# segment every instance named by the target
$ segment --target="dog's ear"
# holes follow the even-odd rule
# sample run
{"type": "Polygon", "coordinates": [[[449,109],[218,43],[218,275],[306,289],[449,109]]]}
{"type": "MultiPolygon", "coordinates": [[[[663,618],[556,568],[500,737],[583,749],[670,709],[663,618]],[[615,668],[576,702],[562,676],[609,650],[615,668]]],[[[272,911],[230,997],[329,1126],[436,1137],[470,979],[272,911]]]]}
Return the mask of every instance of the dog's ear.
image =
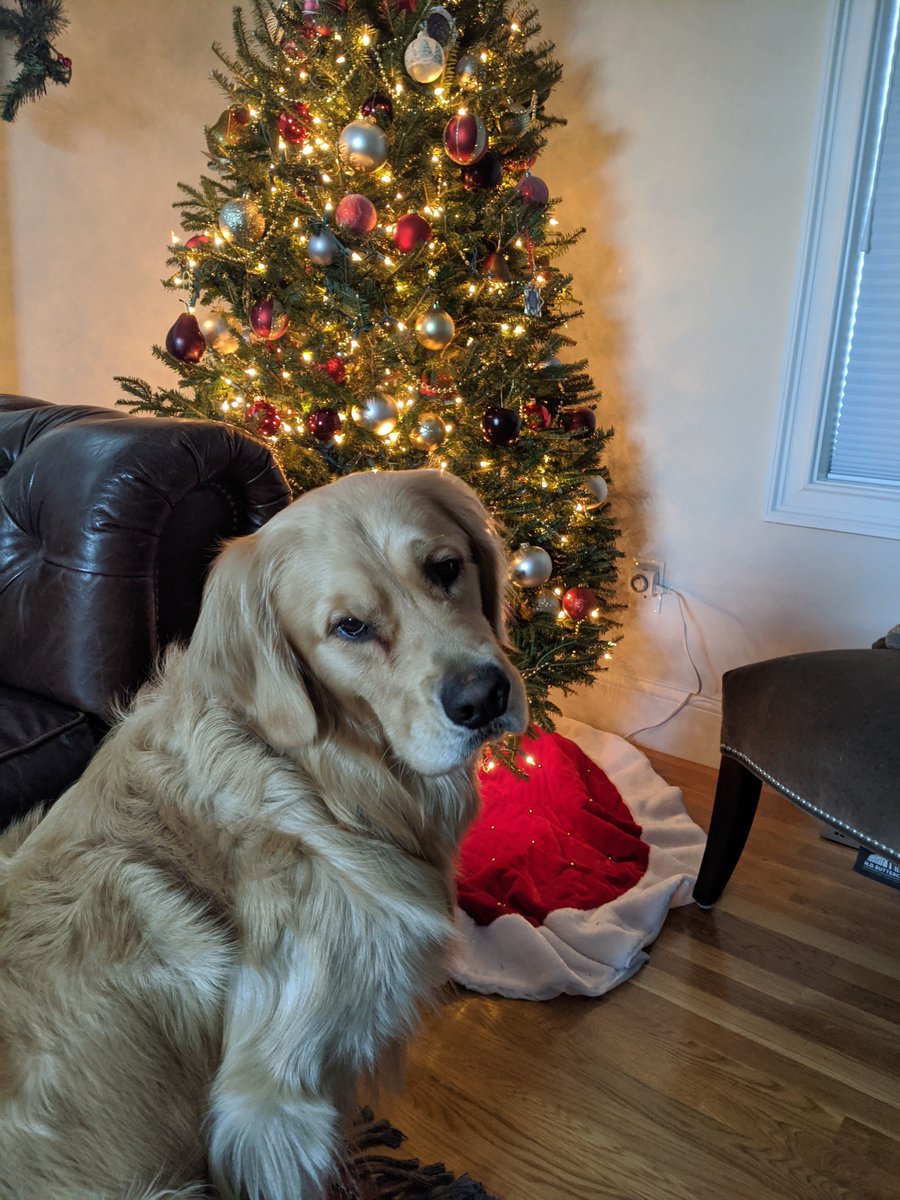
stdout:
{"type": "Polygon", "coordinates": [[[250,727],[279,753],[287,754],[314,739],[317,729],[317,716],[305,682],[302,664],[281,626],[275,604],[279,559],[260,534],[238,538],[227,545],[215,562],[206,585],[200,615],[189,649],[189,660],[201,686],[240,713],[250,727]]]}
{"type": "Polygon", "coordinates": [[[474,491],[460,479],[448,472],[433,472],[440,481],[437,493],[445,510],[466,533],[478,571],[483,612],[501,643],[506,643],[506,592],[508,576],[508,560],[506,547],[499,534],[497,526],[474,491]]]}

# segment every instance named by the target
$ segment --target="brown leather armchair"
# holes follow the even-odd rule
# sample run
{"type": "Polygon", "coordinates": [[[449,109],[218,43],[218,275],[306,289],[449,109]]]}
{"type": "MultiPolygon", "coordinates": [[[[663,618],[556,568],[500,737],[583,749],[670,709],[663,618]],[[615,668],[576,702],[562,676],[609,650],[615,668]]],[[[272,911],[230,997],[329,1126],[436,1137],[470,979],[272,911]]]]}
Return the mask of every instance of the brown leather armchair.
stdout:
{"type": "Polygon", "coordinates": [[[217,421],[137,418],[104,408],[58,406],[25,397],[0,396],[0,828],[41,801],[53,800],[80,775],[107,727],[114,704],[127,698],[149,675],[159,654],[170,641],[189,637],[197,616],[206,571],[221,541],[255,530],[290,501],[288,484],[268,449],[248,435],[217,421]]]}

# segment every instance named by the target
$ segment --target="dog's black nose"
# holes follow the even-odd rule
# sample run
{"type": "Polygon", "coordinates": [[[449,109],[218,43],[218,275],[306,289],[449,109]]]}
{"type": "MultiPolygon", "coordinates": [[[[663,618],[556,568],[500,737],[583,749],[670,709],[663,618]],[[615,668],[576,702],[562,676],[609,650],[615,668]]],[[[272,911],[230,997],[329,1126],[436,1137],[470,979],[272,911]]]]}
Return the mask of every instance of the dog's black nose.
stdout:
{"type": "Polygon", "coordinates": [[[510,688],[510,681],[503,671],[494,664],[485,664],[460,673],[447,679],[440,691],[440,699],[445,712],[454,724],[473,730],[480,729],[499,717],[506,711],[510,688]]]}

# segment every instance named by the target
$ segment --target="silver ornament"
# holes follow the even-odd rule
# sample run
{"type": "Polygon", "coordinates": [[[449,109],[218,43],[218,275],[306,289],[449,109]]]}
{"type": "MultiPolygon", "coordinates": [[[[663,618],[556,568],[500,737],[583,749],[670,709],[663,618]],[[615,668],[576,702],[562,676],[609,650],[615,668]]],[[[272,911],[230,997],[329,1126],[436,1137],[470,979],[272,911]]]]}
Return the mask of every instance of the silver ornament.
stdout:
{"type": "Polygon", "coordinates": [[[415,329],[415,336],[422,346],[433,351],[443,350],[452,341],[455,334],[455,324],[451,316],[445,310],[435,307],[420,315],[416,322],[415,329]]]}
{"type": "Polygon", "coordinates": [[[410,432],[410,441],[416,446],[422,449],[432,450],[440,446],[446,438],[447,429],[441,417],[433,413],[424,413],[418,417],[415,428],[410,432]]]}
{"type": "Polygon", "coordinates": [[[358,119],[345,126],[339,137],[339,152],[341,161],[364,173],[370,173],[384,164],[388,155],[388,145],[386,136],[374,120],[358,119]]]}
{"type": "Polygon", "coordinates": [[[510,564],[510,571],[513,581],[523,587],[536,587],[546,582],[552,576],[553,566],[550,555],[543,548],[522,544],[512,558],[510,564]]]}
{"type": "Polygon", "coordinates": [[[228,201],[220,209],[218,223],[222,236],[227,241],[245,248],[257,242],[263,237],[266,227],[265,219],[259,207],[251,198],[244,198],[228,201]]]}
{"type": "Polygon", "coordinates": [[[548,614],[554,617],[558,616],[561,610],[561,606],[559,598],[551,591],[541,591],[536,594],[533,602],[533,606],[536,612],[540,612],[548,614]]]}
{"type": "Polygon", "coordinates": [[[404,55],[404,63],[409,74],[413,80],[422,84],[434,82],[442,75],[446,60],[444,49],[438,41],[421,32],[408,46],[404,55]]]}
{"type": "Polygon", "coordinates": [[[523,135],[530,127],[532,122],[530,109],[520,104],[515,104],[510,106],[509,110],[501,116],[499,124],[503,133],[509,136],[517,137],[523,135]]]}
{"type": "Polygon", "coordinates": [[[457,86],[464,89],[474,87],[477,83],[477,75],[479,64],[475,54],[464,54],[458,58],[455,69],[455,75],[457,86]]]}
{"type": "Polygon", "coordinates": [[[221,355],[228,355],[238,349],[241,343],[241,334],[242,328],[239,321],[231,315],[219,310],[214,310],[202,324],[202,330],[208,346],[221,355]]]}
{"type": "Polygon", "coordinates": [[[318,265],[328,266],[333,263],[339,252],[339,243],[333,234],[326,228],[322,228],[319,232],[310,236],[307,243],[307,251],[311,260],[318,265]]]}
{"type": "Polygon", "coordinates": [[[352,418],[357,425],[381,437],[385,437],[393,431],[397,423],[398,415],[398,409],[396,403],[391,398],[376,394],[367,398],[360,404],[354,406],[351,412],[352,418]]]}
{"type": "Polygon", "coordinates": [[[609,490],[607,482],[605,478],[601,476],[597,476],[589,478],[584,485],[584,489],[587,494],[588,498],[585,503],[585,507],[589,509],[596,508],[603,504],[607,500],[609,490]]]}
{"type": "Polygon", "coordinates": [[[562,362],[557,356],[550,356],[537,364],[536,369],[542,373],[548,373],[562,367],[562,362]]]}

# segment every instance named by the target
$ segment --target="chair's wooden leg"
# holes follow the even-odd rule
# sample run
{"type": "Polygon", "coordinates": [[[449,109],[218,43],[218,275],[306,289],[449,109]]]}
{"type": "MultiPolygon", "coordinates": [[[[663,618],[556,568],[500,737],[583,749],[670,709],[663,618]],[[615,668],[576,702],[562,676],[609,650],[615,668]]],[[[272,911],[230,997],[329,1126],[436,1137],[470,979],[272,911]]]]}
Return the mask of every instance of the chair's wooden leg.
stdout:
{"type": "Polygon", "coordinates": [[[756,811],[761,790],[761,780],[737,760],[728,756],[722,756],[707,843],[693,894],[695,902],[702,908],[711,908],[717,901],[732,875],[745,845],[756,811]]]}

